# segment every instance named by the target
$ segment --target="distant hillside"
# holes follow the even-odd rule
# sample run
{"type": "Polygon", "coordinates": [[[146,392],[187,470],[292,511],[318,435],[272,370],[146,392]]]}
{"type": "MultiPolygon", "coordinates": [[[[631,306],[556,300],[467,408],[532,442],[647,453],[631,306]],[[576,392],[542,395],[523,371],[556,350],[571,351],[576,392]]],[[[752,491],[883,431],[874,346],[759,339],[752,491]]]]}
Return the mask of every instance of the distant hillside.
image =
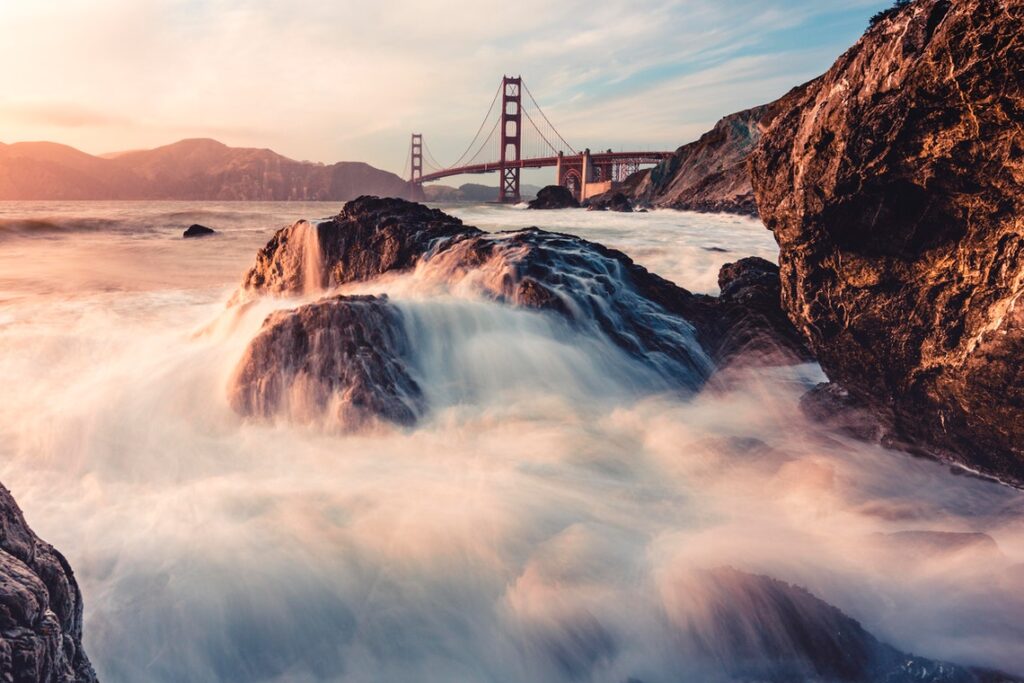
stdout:
{"type": "Polygon", "coordinates": [[[758,215],[748,163],[749,157],[764,131],[779,112],[786,111],[805,86],[800,86],[773,102],[725,116],[698,140],[679,147],[673,155],[653,168],[640,171],[627,179],[622,190],[635,201],[661,207],[704,212],[723,212],[758,215]]]}
{"type": "Polygon", "coordinates": [[[329,165],[295,161],[267,149],[233,148],[211,139],[189,139],[154,149],[93,156],[64,145],[45,142],[0,144],[0,200],[57,199],[170,199],[193,200],[320,200],[345,201],[363,194],[404,197],[409,193],[407,183],[396,175],[359,162],[341,162],[329,165]]]}
{"type": "MultiPolygon", "coordinates": [[[[492,202],[497,200],[499,187],[472,183],[466,183],[457,188],[445,185],[424,185],[423,189],[427,200],[436,202],[453,201],[480,202],[492,202]]],[[[526,200],[535,197],[540,188],[529,184],[522,184],[520,188],[522,198],[526,200]]]]}

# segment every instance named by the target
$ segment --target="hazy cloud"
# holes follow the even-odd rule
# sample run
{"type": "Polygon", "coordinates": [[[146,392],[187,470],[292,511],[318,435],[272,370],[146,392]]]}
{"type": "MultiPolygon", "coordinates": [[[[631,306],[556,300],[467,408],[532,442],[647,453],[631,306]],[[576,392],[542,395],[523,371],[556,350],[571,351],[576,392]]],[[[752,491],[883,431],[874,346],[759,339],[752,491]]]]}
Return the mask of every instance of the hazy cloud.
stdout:
{"type": "Polygon", "coordinates": [[[559,129],[575,146],[672,148],[698,134],[723,114],[763,102],[821,71],[859,35],[871,13],[888,2],[875,0],[823,3],[818,0],[642,0],[632,3],[595,3],[591,0],[519,0],[514,9],[492,0],[384,0],[377,2],[299,0],[0,0],[0,61],[17,67],[0,70],[0,90],[20,105],[0,100],[0,140],[53,139],[96,152],[165,144],[181,134],[214,136],[234,145],[271,146],[289,156],[319,160],[359,159],[399,171],[411,130],[423,131],[441,162],[460,153],[472,136],[503,73],[522,74],[559,129]]]}

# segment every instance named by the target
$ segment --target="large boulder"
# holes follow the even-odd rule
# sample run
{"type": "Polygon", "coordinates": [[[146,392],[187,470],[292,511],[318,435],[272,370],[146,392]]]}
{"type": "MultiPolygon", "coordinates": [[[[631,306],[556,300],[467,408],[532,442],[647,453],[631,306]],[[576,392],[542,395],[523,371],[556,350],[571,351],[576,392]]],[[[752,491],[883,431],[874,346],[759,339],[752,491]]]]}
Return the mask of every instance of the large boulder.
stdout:
{"type": "Polygon", "coordinates": [[[422,391],[407,369],[406,362],[411,346],[398,314],[388,303],[386,297],[360,296],[338,296],[288,311],[280,311],[270,315],[240,361],[230,385],[229,402],[239,414],[269,419],[279,415],[301,422],[314,422],[326,417],[332,424],[348,431],[356,431],[371,427],[381,421],[402,425],[412,425],[425,408],[422,391]]]}
{"type": "Polygon", "coordinates": [[[68,562],[57,550],[37,537],[28,526],[20,509],[7,489],[0,484],[0,681],[15,683],[29,683],[39,681],[50,683],[94,683],[96,676],[82,646],[82,597],[68,562]]]}
{"type": "MultiPolygon", "coordinates": [[[[413,269],[426,286],[469,287],[479,295],[512,306],[545,311],[587,335],[603,337],[651,371],[669,387],[691,392],[702,386],[715,369],[740,360],[772,364],[799,362],[808,356],[799,336],[780,310],[777,267],[760,259],[746,259],[723,270],[724,296],[718,298],[694,294],[644,269],[623,253],[575,236],[531,228],[503,233],[485,233],[444,214],[410,202],[361,198],[347,207],[338,218],[313,226],[304,221],[279,231],[261,252],[242,286],[257,293],[298,294],[413,269]]],[[[336,297],[291,311],[272,314],[242,360],[231,389],[231,403],[239,413],[264,417],[283,414],[306,422],[328,413],[336,415],[344,428],[359,428],[372,417],[391,423],[410,424],[426,409],[408,363],[409,335],[385,298],[336,297]]]]}
{"type": "Polygon", "coordinates": [[[1024,284],[1024,4],[1018,0],[918,0],[881,18],[827,73],[798,93],[792,108],[778,115],[752,158],[753,180],[761,215],[779,242],[784,304],[792,321],[807,337],[825,372],[855,398],[883,415],[902,436],[969,467],[1024,485],[1024,307],[1018,305],[1024,284]]]}
{"type": "Polygon", "coordinates": [[[568,188],[558,185],[551,185],[545,187],[538,191],[536,198],[528,203],[528,209],[555,209],[576,208],[580,208],[580,203],[568,188]]]}

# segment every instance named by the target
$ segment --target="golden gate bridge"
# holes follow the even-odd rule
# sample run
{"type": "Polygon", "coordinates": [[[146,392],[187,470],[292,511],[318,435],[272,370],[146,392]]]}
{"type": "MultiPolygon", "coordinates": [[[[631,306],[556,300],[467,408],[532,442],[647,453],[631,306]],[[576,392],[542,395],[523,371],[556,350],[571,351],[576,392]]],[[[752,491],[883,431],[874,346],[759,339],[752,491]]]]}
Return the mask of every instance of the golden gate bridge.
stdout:
{"type": "Polygon", "coordinates": [[[520,203],[520,171],[525,168],[556,167],[556,183],[569,188],[580,201],[608,190],[644,165],[655,164],[671,156],[672,152],[592,152],[588,149],[578,151],[572,147],[550,122],[521,77],[503,76],[486,115],[473,138],[458,159],[447,165],[439,164],[427,146],[421,133],[412,133],[408,164],[409,180],[419,194],[424,183],[458,175],[496,172],[500,174],[498,201],[505,203],[520,203]],[[500,98],[500,109],[494,109],[500,98]]]}

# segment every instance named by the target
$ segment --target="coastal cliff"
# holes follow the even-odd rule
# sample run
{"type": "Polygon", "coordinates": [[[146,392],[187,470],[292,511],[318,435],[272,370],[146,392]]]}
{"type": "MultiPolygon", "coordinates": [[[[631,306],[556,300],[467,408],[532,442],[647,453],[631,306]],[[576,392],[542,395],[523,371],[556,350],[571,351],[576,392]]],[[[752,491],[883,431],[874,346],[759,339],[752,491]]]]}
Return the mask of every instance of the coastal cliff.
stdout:
{"type": "Polygon", "coordinates": [[[821,77],[796,94],[792,107],[776,116],[752,157],[753,184],[762,218],[779,243],[783,302],[790,318],[807,339],[829,378],[881,418],[897,441],[914,444],[966,467],[1024,485],[1024,381],[1020,362],[1024,354],[1024,310],[1018,305],[1024,286],[1024,4],[1019,0],[919,0],[887,13],[821,77]]]}

